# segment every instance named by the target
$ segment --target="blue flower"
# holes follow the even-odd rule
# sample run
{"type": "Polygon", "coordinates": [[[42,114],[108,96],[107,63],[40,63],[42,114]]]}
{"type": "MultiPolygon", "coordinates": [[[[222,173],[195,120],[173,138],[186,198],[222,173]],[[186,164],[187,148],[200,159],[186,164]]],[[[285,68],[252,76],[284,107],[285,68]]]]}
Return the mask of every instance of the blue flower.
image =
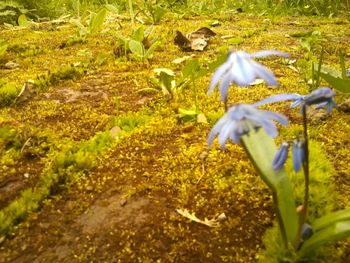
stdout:
{"type": "Polygon", "coordinates": [[[261,127],[274,139],[278,134],[278,132],[275,123],[272,121],[276,121],[280,123],[285,126],[289,123],[285,116],[270,111],[260,110],[252,105],[248,104],[239,104],[230,108],[225,114],[214,126],[211,131],[208,140],[208,144],[210,147],[216,135],[218,135],[218,141],[221,147],[225,149],[225,142],[229,139],[235,143],[239,143],[240,139],[243,135],[248,134],[251,128],[256,129],[261,127]]]}
{"type": "Polygon", "coordinates": [[[301,242],[303,242],[310,238],[314,233],[313,229],[312,228],[309,224],[305,223],[302,225],[301,234],[301,242]]]}
{"type": "Polygon", "coordinates": [[[309,94],[305,96],[303,100],[306,105],[316,105],[317,108],[323,107],[327,107],[327,112],[330,113],[332,109],[336,104],[334,101],[335,92],[331,89],[327,87],[320,87],[309,94]]]}
{"type": "MultiPolygon", "coordinates": [[[[302,166],[304,165],[305,161],[305,145],[302,141],[298,140],[294,140],[292,146],[293,168],[295,172],[299,172],[302,166]]],[[[289,145],[287,142],[283,142],[277,151],[274,158],[272,163],[272,167],[274,170],[278,170],[282,169],[288,157],[289,145]]]]}
{"type": "Polygon", "coordinates": [[[299,172],[301,168],[304,164],[305,160],[305,147],[304,143],[298,140],[294,140],[292,147],[293,164],[293,168],[295,172],[299,172]]]}
{"type": "Polygon", "coordinates": [[[316,105],[316,108],[327,107],[327,112],[329,113],[333,110],[331,109],[337,105],[334,101],[335,92],[331,89],[327,87],[321,87],[304,96],[297,94],[293,94],[287,93],[274,95],[269,97],[254,104],[256,107],[272,103],[284,101],[293,101],[290,108],[294,108],[300,105],[303,107],[305,105],[309,106],[312,105],[316,105]]]}
{"type": "Polygon", "coordinates": [[[231,52],[229,54],[226,62],[219,67],[215,72],[211,80],[210,86],[208,92],[209,96],[220,81],[219,89],[221,97],[223,101],[227,101],[227,96],[228,88],[232,82],[239,86],[247,86],[254,81],[257,77],[264,79],[269,85],[278,86],[278,84],[274,75],[271,71],[259,63],[255,62],[252,58],[258,58],[270,56],[275,55],[284,57],[288,57],[290,55],[288,53],[272,50],[266,50],[250,54],[243,51],[231,52]]]}
{"type": "Polygon", "coordinates": [[[350,77],[350,68],[348,69],[347,70],[346,76],[349,77],[350,77]]]}
{"type": "Polygon", "coordinates": [[[287,142],[283,142],[280,147],[277,151],[277,152],[273,160],[272,166],[274,170],[281,170],[284,165],[287,159],[288,155],[289,145],[287,142]]]}

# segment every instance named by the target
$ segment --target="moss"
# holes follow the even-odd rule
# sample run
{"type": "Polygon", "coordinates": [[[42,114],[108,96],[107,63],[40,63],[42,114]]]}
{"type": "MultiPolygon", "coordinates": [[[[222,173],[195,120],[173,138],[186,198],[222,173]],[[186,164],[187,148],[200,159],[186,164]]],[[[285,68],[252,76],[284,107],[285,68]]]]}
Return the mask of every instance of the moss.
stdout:
{"type": "Polygon", "coordinates": [[[9,83],[5,83],[7,84],[0,85],[0,107],[8,106],[14,102],[16,98],[19,93],[19,89],[16,86],[16,85],[9,83]]]}
{"type": "Polygon", "coordinates": [[[55,72],[42,75],[38,76],[34,83],[38,91],[43,91],[47,90],[48,87],[52,85],[57,85],[60,81],[69,80],[77,80],[81,78],[84,74],[85,70],[81,67],[72,65],[66,65],[55,72]]]}
{"type": "MultiPolygon", "coordinates": [[[[109,22],[101,33],[73,45],[64,44],[76,30],[67,23],[59,27],[52,26],[53,31],[35,32],[29,30],[7,31],[4,37],[9,45],[5,58],[20,64],[19,70],[7,70],[3,81],[19,87],[29,79],[34,79],[36,85],[35,96],[21,105],[8,105],[0,110],[0,122],[6,124],[2,141],[0,172],[11,178],[20,178],[24,171],[36,164],[38,180],[17,196],[9,206],[0,212],[0,221],[3,233],[9,233],[19,221],[24,222],[14,233],[14,238],[4,243],[4,258],[11,262],[19,252],[28,262],[31,253],[40,255],[52,262],[40,247],[58,249],[67,246],[72,249],[70,258],[83,261],[113,261],[112,256],[123,261],[155,262],[159,261],[234,262],[251,262],[258,260],[257,251],[263,247],[262,234],[271,227],[274,217],[271,198],[268,190],[254,171],[242,149],[235,145],[230,145],[227,152],[220,151],[216,144],[208,151],[206,140],[210,129],[223,114],[222,106],[217,93],[210,97],[206,96],[210,74],[196,81],[200,109],[207,117],[209,125],[179,123],[175,114],[178,108],[189,108],[194,104],[191,87],[180,88],[172,102],[153,95],[142,96],[135,91],[148,87],[147,77],[151,75],[153,68],[170,67],[178,76],[183,65],[175,65],[170,61],[186,55],[171,43],[174,36],[173,30],[165,29],[165,24],[186,33],[205,25],[212,17],[197,16],[185,21],[171,18],[160,26],[153,27],[161,43],[148,65],[125,59],[116,62],[113,53],[117,34],[130,35],[129,21],[109,22]],[[115,222],[110,229],[98,231],[88,237],[80,232],[79,217],[102,200],[108,205],[109,196],[123,196],[125,201],[114,205],[105,223],[115,222]],[[224,212],[227,218],[218,228],[208,229],[174,213],[175,208],[187,208],[201,218],[212,218],[224,212]],[[137,200],[147,200],[147,205],[129,214],[130,210],[137,200]],[[114,140],[110,138],[109,130],[117,125],[122,130],[114,140]],[[22,157],[25,151],[37,156],[29,161],[22,157]],[[44,232],[53,234],[44,238],[36,234],[44,232]],[[100,53],[106,58],[100,62],[96,59],[100,53]],[[28,246],[27,250],[18,252],[18,247],[28,246]],[[39,214],[31,212],[44,206],[39,214]],[[120,206],[123,212],[112,214],[120,206]],[[133,220],[141,220],[139,229],[133,220]],[[28,138],[30,144],[21,149],[28,138]],[[66,230],[73,225],[75,231],[66,230]],[[126,213],[128,220],[121,220],[126,213]]],[[[348,24],[336,25],[332,22],[299,17],[297,22],[292,18],[231,15],[227,13],[214,15],[223,22],[221,26],[213,30],[219,35],[211,41],[205,52],[195,54],[204,68],[220,54],[233,47],[253,51],[264,49],[282,49],[291,53],[299,61],[293,65],[309,79],[309,63],[315,60],[317,54],[311,53],[303,60],[304,52],[298,39],[285,36],[294,32],[304,32],[317,24],[318,29],[328,41],[327,51],[334,51],[346,45],[346,38],[339,32],[348,32],[348,24]],[[233,40],[225,40],[219,36],[233,35],[233,40]],[[263,30],[256,30],[257,25],[262,25],[263,30]]],[[[346,147],[349,121],[345,114],[335,113],[331,120],[310,127],[314,160],[321,160],[323,164],[311,166],[317,177],[313,181],[311,219],[340,206],[348,206],[348,151],[346,147]],[[339,194],[334,194],[337,204],[327,192],[332,190],[333,173],[337,183],[334,187],[339,194]],[[335,172],[325,160],[325,151],[335,168],[335,172]]],[[[261,85],[250,89],[230,88],[229,103],[253,102],[278,92],[304,93],[309,89],[303,82],[304,77],[279,59],[261,61],[275,72],[281,84],[278,90],[261,85]]],[[[274,227],[266,236],[266,261],[275,259],[280,251],[278,229],[274,227]]],[[[292,121],[299,121],[299,115],[284,105],[275,105],[271,109],[287,114],[292,121]]],[[[291,138],[300,133],[301,125],[292,125],[281,131],[281,136],[291,138]]],[[[303,188],[301,176],[293,174],[291,179],[297,184],[296,191],[300,203],[303,188]]],[[[324,57],[327,63],[337,63],[337,57],[331,53],[324,57]]],[[[322,251],[338,258],[345,257],[339,251],[335,256],[334,249],[322,251]]],[[[340,249],[346,251],[346,242],[340,249]]]]}
{"type": "MultiPolygon", "coordinates": [[[[89,170],[96,166],[99,156],[110,147],[113,142],[110,132],[106,132],[98,133],[89,140],[78,145],[70,144],[64,146],[64,150],[58,153],[44,170],[37,185],[37,189],[33,191],[30,189],[25,190],[21,193],[21,197],[16,200],[4,209],[0,211],[0,234],[5,235],[19,222],[30,213],[36,210],[47,197],[51,194],[57,194],[60,190],[60,185],[64,185],[73,181],[77,181],[79,176],[84,175],[84,172],[89,170]]],[[[129,113],[120,117],[117,121],[125,130],[124,137],[133,132],[138,127],[145,124],[150,117],[134,119],[130,117],[133,115],[129,113]]]]}

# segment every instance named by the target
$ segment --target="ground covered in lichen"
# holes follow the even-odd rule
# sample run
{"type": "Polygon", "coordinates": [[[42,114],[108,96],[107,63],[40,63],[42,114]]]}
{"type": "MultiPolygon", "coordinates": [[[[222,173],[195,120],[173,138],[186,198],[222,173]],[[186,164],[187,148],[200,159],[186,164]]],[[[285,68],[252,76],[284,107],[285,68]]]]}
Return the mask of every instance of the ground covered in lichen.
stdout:
{"type": "MultiPolygon", "coordinates": [[[[15,86],[19,94],[23,84],[30,80],[26,93],[15,102],[4,102],[0,110],[0,204],[2,225],[0,235],[0,262],[257,262],[264,248],[263,235],[273,224],[275,217],[269,191],[255,172],[243,150],[238,145],[229,145],[227,151],[221,151],[217,144],[208,150],[207,137],[210,129],[223,112],[218,95],[206,96],[211,72],[195,81],[200,109],[208,121],[186,121],[179,116],[179,108],[191,109],[194,102],[191,83],[176,91],[173,100],[160,92],[144,92],[146,88],[153,87],[154,68],[171,68],[179,79],[183,64],[172,63],[174,59],[190,55],[198,58],[203,68],[230,48],[252,51],[275,49],[291,52],[291,60],[267,59],[261,62],[273,70],[281,85],[277,88],[260,84],[251,88],[230,90],[230,103],[253,102],[277,92],[308,93],[309,87],[305,82],[310,71],[310,61],[317,62],[321,46],[324,46],[324,64],[338,68],[338,51],[342,50],[349,66],[350,49],[348,45],[350,38],[349,20],[338,18],[329,19],[313,17],[260,17],[243,14],[181,18],[169,16],[153,29],[152,36],[160,41],[152,59],[143,62],[118,54],[116,50],[118,35],[130,35],[131,23],[124,17],[109,15],[101,32],[89,36],[82,43],[74,43],[70,40],[77,30],[67,19],[26,28],[1,28],[1,36],[9,45],[0,65],[0,80],[15,86]],[[183,52],[173,42],[176,29],[187,33],[204,26],[209,27],[217,19],[221,24],[211,29],[217,33],[204,52],[183,52]],[[177,213],[175,209],[187,209],[202,220],[215,218],[224,212],[225,216],[215,228],[191,221],[177,213]],[[16,63],[15,67],[4,66],[9,61],[16,63]]],[[[349,207],[350,173],[349,163],[350,127],[350,114],[336,109],[331,116],[313,113],[311,117],[310,135],[318,155],[312,158],[314,167],[326,161],[325,172],[328,180],[315,182],[314,201],[318,205],[317,195],[332,197],[326,204],[329,209],[349,207]]],[[[286,103],[271,108],[288,116],[292,124],[289,128],[281,128],[281,137],[290,137],[301,132],[301,118],[298,111],[291,110],[286,103]]],[[[323,262],[350,262],[350,240],[345,240],[327,248],[328,258],[323,255],[323,262]]],[[[337,94],[336,101],[341,103],[348,98],[343,94],[337,94]]]]}

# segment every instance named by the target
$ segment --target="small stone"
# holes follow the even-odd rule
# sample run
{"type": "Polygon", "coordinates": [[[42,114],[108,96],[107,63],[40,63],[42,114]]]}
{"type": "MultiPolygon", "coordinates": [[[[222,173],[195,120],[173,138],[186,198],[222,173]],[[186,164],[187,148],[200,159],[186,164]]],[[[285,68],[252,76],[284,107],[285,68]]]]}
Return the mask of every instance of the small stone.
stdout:
{"type": "Polygon", "coordinates": [[[311,122],[316,124],[323,121],[327,119],[328,115],[327,111],[324,109],[317,109],[310,107],[309,107],[307,111],[308,118],[309,118],[311,122]]]}
{"type": "Polygon", "coordinates": [[[126,199],[122,199],[121,201],[120,199],[119,205],[122,207],[126,205],[127,201],[126,199]]]}
{"type": "Polygon", "coordinates": [[[116,139],[118,136],[122,131],[122,129],[118,126],[114,126],[110,131],[110,132],[112,139],[116,139]]]}
{"type": "Polygon", "coordinates": [[[16,63],[12,61],[7,62],[4,66],[6,69],[14,69],[19,67],[19,64],[16,63]]]}
{"type": "Polygon", "coordinates": [[[207,124],[208,122],[206,116],[202,113],[201,113],[197,115],[197,122],[199,123],[203,123],[207,124]]]}
{"type": "Polygon", "coordinates": [[[216,20],[217,21],[212,22],[210,26],[215,27],[217,27],[221,25],[220,21],[216,20]]]}
{"type": "Polygon", "coordinates": [[[348,99],[343,102],[344,103],[339,104],[337,108],[341,111],[348,113],[350,112],[350,99],[348,99]]]}
{"type": "Polygon", "coordinates": [[[299,215],[303,212],[304,208],[304,207],[305,206],[301,205],[297,207],[296,210],[297,214],[299,214],[299,215]]]}
{"type": "Polygon", "coordinates": [[[34,81],[33,80],[29,80],[27,81],[26,81],[22,87],[22,88],[16,99],[17,103],[21,103],[26,101],[35,96],[36,92],[34,85],[34,81]]]}
{"type": "Polygon", "coordinates": [[[30,177],[29,173],[25,173],[23,176],[28,179],[30,177]]]}
{"type": "Polygon", "coordinates": [[[190,125],[188,125],[184,127],[183,127],[182,131],[185,133],[188,133],[192,131],[194,127],[191,123],[190,125]]]}
{"type": "Polygon", "coordinates": [[[86,189],[87,191],[91,192],[93,189],[93,187],[91,186],[87,186],[86,189]]]}
{"type": "Polygon", "coordinates": [[[217,221],[221,221],[226,220],[227,217],[226,217],[225,213],[221,213],[217,218],[217,221]]]}
{"type": "Polygon", "coordinates": [[[209,153],[207,151],[203,151],[199,156],[200,159],[203,160],[204,160],[208,157],[209,153]]]}

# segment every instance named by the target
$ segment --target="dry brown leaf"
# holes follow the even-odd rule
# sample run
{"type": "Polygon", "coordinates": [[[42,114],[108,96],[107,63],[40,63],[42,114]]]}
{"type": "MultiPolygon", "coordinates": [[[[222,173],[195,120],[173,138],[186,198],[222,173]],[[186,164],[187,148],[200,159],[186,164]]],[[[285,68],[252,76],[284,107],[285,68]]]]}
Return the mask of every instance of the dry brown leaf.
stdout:
{"type": "Polygon", "coordinates": [[[181,215],[191,220],[192,221],[205,225],[211,227],[217,227],[220,225],[220,221],[224,220],[226,217],[224,213],[221,214],[217,217],[212,219],[208,219],[206,218],[203,220],[202,220],[197,217],[196,217],[195,213],[191,213],[186,209],[176,209],[177,212],[181,215]]]}
{"type": "Polygon", "coordinates": [[[176,31],[176,36],[174,40],[174,43],[179,46],[182,50],[187,51],[203,51],[204,49],[208,44],[209,38],[216,35],[217,34],[210,29],[206,27],[203,27],[193,32],[186,35],[186,36],[179,31],[176,31]]]}

